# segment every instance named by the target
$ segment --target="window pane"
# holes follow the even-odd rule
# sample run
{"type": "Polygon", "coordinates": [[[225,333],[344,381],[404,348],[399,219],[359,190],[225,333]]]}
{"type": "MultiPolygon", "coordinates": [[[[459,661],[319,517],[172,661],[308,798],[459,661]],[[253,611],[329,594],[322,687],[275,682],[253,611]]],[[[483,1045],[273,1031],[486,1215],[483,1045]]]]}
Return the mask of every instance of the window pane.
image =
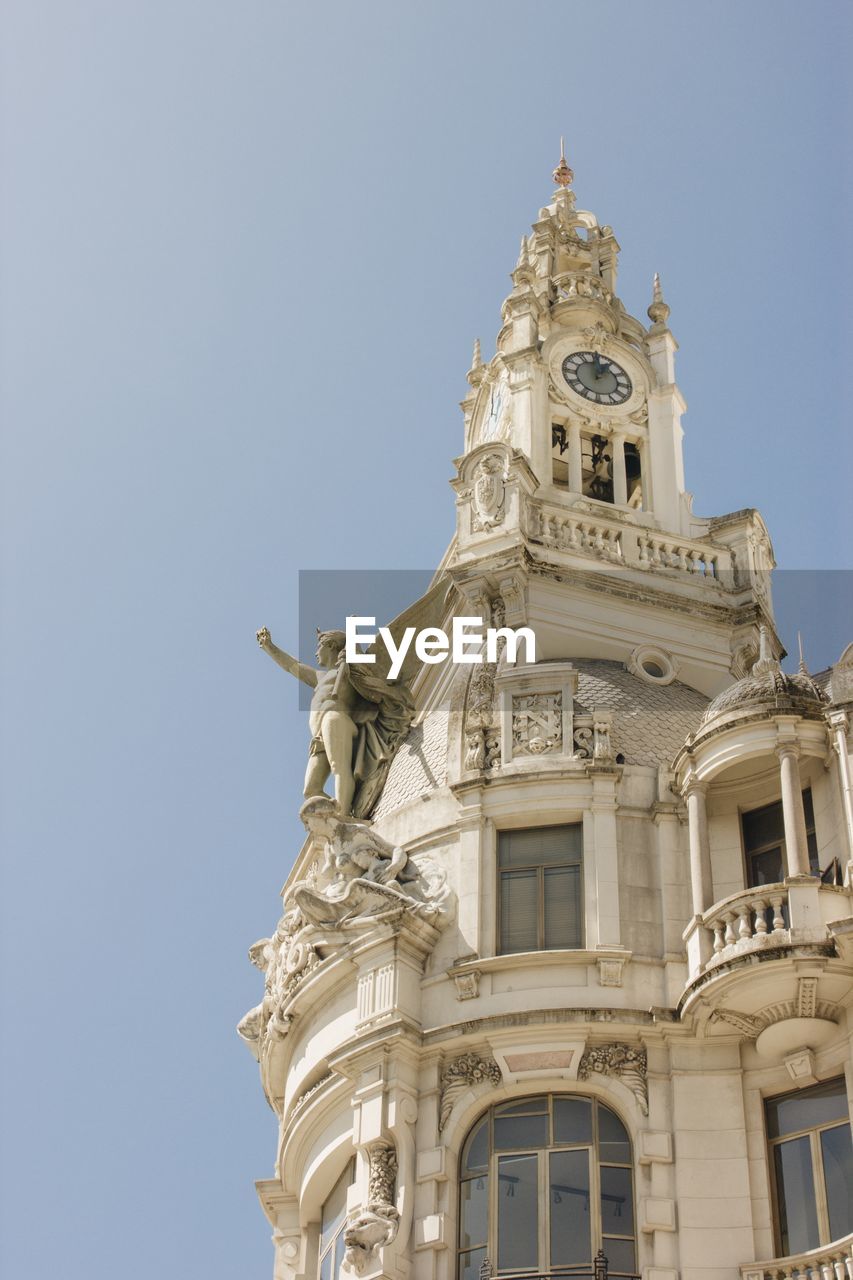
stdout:
{"type": "Polygon", "coordinates": [[[831,1240],[837,1240],[853,1231],[853,1149],[850,1125],[842,1125],[821,1133],[821,1147],[827,1199],[831,1240]]]}
{"type": "Polygon", "coordinates": [[[485,1115],[467,1139],[463,1150],[462,1165],[463,1170],[467,1172],[486,1169],[488,1164],[488,1115],[485,1115]]]}
{"type": "Polygon", "coordinates": [[[463,1182],[461,1190],[461,1215],[460,1246],[464,1249],[486,1243],[488,1236],[488,1176],[484,1175],[463,1182]]]}
{"type": "Polygon", "coordinates": [[[545,1095],[529,1098],[525,1098],[522,1102],[502,1104],[495,1107],[494,1112],[497,1117],[516,1115],[524,1115],[545,1113],[548,1109],[548,1101],[545,1095]]]}
{"type": "Polygon", "coordinates": [[[766,1102],[768,1133],[771,1138],[827,1124],[835,1120],[849,1120],[849,1112],[843,1080],[835,1080],[766,1102]]]}
{"type": "Polygon", "coordinates": [[[520,1150],[548,1146],[548,1118],[547,1114],[514,1117],[496,1117],[494,1121],[494,1142],[496,1150],[520,1150]]]}
{"type": "Polygon", "coordinates": [[[328,1249],[326,1253],[322,1257],[320,1269],[320,1280],[332,1280],[333,1249],[328,1249]]]}
{"type": "Polygon", "coordinates": [[[538,1157],[534,1155],[500,1157],[498,1164],[498,1270],[538,1269],[538,1157]]]}
{"type": "Polygon", "coordinates": [[[332,1276],[332,1280],[337,1280],[341,1275],[341,1270],[344,1258],[345,1248],[345,1232],[341,1229],[335,1241],[334,1250],[330,1250],[328,1256],[330,1257],[334,1251],[334,1265],[332,1276]]]}
{"type": "Polygon", "coordinates": [[[757,887],[763,885],[780,883],[784,878],[783,860],[781,845],[757,854],[748,856],[748,871],[749,887],[757,887]]]}
{"type": "Polygon", "coordinates": [[[538,874],[536,870],[503,873],[501,877],[501,951],[507,953],[538,950],[537,918],[538,914],[538,874]]]}
{"type": "Polygon", "coordinates": [[[351,1161],[336,1184],[322,1208],[320,1250],[324,1250],[342,1224],[346,1214],[347,1191],[352,1180],[352,1165],[351,1161]]]}
{"type": "Polygon", "coordinates": [[[774,1156],[782,1253],[788,1255],[807,1251],[819,1245],[814,1184],[809,1138],[802,1137],[782,1143],[774,1148],[774,1156]]]}
{"type": "Polygon", "coordinates": [[[501,868],[512,867],[526,867],[580,862],[582,853],[582,825],[578,823],[564,826],[539,828],[516,831],[506,831],[498,833],[498,863],[501,868]]]}
{"type": "Polygon", "coordinates": [[[599,1103],[598,1112],[599,1134],[599,1159],[603,1161],[631,1164],[630,1142],[624,1126],[617,1116],[610,1110],[599,1103]]]}
{"type": "Polygon", "coordinates": [[[751,850],[779,842],[784,839],[784,827],[781,801],[745,813],[741,816],[744,845],[747,852],[751,850]]]}
{"type": "Polygon", "coordinates": [[[601,1188],[601,1214],[603,1231],[632,1236],[634,1232],[633,1215],[632,1175],[630,1169],[614,1167],[602,1166],[600,1170],[601,1188]]]}
{"type": "Polygon", "coordinates": [[[550,1170],[549,1181],[551,1269],[575,1264],[590,1263],[592,1258],[589,1153],[587,1149],[555,1152],[550,1155],[550,1170]]]}
{"type": "Polygon", "coordinates": [[[619,1273],[631,1275],[636,1273],[635,1258],[635,1246],[633,1241],[613,1239],[605,1237],[603,1241],[603,1251],[608,1261],[608,1269],[610,1274],[619,1273]]]}
{"type": "Polygon", "coordinates": [[[479,1273],[479,1269],[486,1257],[486,1249],[485,1247],[466,1253],[460,1254],[459,1280],[478,1280],[479,1273]]]}
{"type": "Polygon", "coordinates": [[[554,1102],[554,1143],[592,1143],[592,1109],[590,1100],[580,1098],[556,1098],[554,1102]]]}
{"type": "Polygon", "coordinates": [[[580,866],[555,868],[544,868],[545,949],[582,947],[582,930],[580,892],[580,866]]]}

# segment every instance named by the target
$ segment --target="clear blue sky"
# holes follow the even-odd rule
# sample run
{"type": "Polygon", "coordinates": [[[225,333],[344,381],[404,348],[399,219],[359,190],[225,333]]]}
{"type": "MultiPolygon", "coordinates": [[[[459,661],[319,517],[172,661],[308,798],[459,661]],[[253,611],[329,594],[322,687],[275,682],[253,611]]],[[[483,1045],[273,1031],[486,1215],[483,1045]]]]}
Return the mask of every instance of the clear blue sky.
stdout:
{"type": "MultiPolygon", "coordinates": [[[[2,1272],[29,1280],[271,1277],[272,1251],[252,1182],[272,1173],[277,1131],[234,1023],[261,995],[245,949],[277,921],[278,893],[300,839],[296,816],[307,734],[294,689],[256,649],[253,630],[265,622],[282,644],[296,644],[299,568],[430,568],[452,532],[451,459],[462,449],[460,400],[475,335],[490,356],[519,239],[549,197],[559,135],[565,132],[579,203],[613,225],[623,248],[620,295],[642,316],[653,271],[660,270],[680,345],[679,379],[688,401],[686,461],[697,513],[760,507],[786,570],[850,568],[850,5],[817,2],[439,3],[294,4],[279,0],[8,0],[2,6],[2,190],[3,846],[2,1272]]],[[[814,662],[824,661],[820,594],[809,596],[802,623],[814,662]]]]}

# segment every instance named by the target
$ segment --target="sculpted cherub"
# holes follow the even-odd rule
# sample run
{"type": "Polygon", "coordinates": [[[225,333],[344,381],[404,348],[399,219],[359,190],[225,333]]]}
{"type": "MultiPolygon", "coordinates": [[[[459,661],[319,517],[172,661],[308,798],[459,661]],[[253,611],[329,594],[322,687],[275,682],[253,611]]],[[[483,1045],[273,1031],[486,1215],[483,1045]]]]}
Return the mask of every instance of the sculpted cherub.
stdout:
{"type": "Polygon", "coordinates": [[[405,685],[387,679],[378,665],[349,664],[345,659],[345,632],[337,631],[318,632],[317,653],[318,669],[305,665],[275,645],[267,628],[257,631],[258,644],[282,668],[314,689],[309,714],[311,740],[304,784],[305,799],[325,795],[324,786],[331,773],[334,779],[335,799],[340,816],[366,816],[376,800],[395,749],[407,731],[414,714],[414,701],[405,685]]]}

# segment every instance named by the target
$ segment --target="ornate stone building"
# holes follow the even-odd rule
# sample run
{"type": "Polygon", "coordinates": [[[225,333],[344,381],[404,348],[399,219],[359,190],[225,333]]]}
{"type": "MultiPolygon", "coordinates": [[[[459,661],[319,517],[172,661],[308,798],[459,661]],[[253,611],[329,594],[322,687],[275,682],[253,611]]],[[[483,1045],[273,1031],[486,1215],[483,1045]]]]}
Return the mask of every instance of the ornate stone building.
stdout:
{"type": "Polygon", "coordinates": [[[274,1236],[276,1280],[338,1280],[338,1274],[423,1280],[592,1275],[595,1268],[648,1280],[771,1280],[798,1274],[853,1280],[850,1140],[853,805],[848,733],[853,693],[853,646],[829,672],[783,675],[770,595],[771,539],[757,510],[698,518],[684,484],[676,347],[658,280],[646,323],[627,314],[615,291],[619,248],[612,229],[577,208],[565,160],[554,173],[557,189],[522,242],[493,358],[484,363],[477,344],[464,401],[464,450],[457,462],[455,535],[428,594],[402,619],[424,627],[471,615],[536,633],[536,664],[510,664],[504,645],[493,663],[417,665],[395,684],[347,671],[335,632],[321,636],[319,673],[260,641],[289,670],[315,686],[304,842],[285,887],[279,927],[249,952],[266,979],[262,1003],[240,1022],[279,1125],[274,1174],[256,1185],[274,1236]],[[340,804],[318,796],[331,771],[340,804]]]}

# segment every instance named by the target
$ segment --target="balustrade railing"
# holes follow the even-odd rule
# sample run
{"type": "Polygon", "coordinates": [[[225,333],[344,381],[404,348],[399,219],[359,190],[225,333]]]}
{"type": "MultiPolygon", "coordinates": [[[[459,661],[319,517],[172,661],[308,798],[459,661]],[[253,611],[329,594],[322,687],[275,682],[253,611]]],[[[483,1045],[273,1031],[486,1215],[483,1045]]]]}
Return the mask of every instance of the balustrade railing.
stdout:
{"type": "Polygon", "coordinates": [[[853,1280],[853,1234],[838,1241],[806,1253],[740,1266],[741,1280],[853,1280]]]}
{"type": "Polygon", "coordinates": [[[722,962],[745,952],[769,946],[787,944],[790,940],[788,921],[788,892],[785,884],[770,884],[735,895],[718,904],[703,916],[702,923],[713,935],[713,956],[709,963],[722,962]]]}
{"type": "Polygon", "coordinates": [[[543,513],[539,528],[539,535],[545,545],[568,551],[576,550],[593,554],[615,561],[622,561],[622,529],[594,521],[543,513]]]}
{"type": "Polygon", "coordinates": [[[719,579],[719,554],[706,547],[692,546],[688,543],[670,540],[651,535],[640,533],[637,538],[638,562],[643,568],[664,569],[673,569],[707,578],[719,579]]]}
{"type": "Polygon", "coordinates": [[[599,1250],[591,1264],[580,1264],[568,1266],[559,1270],[534,1274],[527,1272],[520,1273],[495,1271],[492,1262],[487,1258],[479,1265],[478,1280],[609,1280],[610,1276],[623,1280],[640,1280],[638,1273],[616,1272],[610,1269],[608,1260],[603,1251],[599,1250]]]}
{"type": "Polygon", "coordinates": [[[665,537],[609,517],[605,511],[594,515],[553,507],[534,501],[527,505],[526,527],[529,537],[557,551],[590,555],[629,568],[652,572],[682,575],[722,585],[724,572],[732,568],[731,552],[726,548],[712,547],[703,541],[665,537]]]}

